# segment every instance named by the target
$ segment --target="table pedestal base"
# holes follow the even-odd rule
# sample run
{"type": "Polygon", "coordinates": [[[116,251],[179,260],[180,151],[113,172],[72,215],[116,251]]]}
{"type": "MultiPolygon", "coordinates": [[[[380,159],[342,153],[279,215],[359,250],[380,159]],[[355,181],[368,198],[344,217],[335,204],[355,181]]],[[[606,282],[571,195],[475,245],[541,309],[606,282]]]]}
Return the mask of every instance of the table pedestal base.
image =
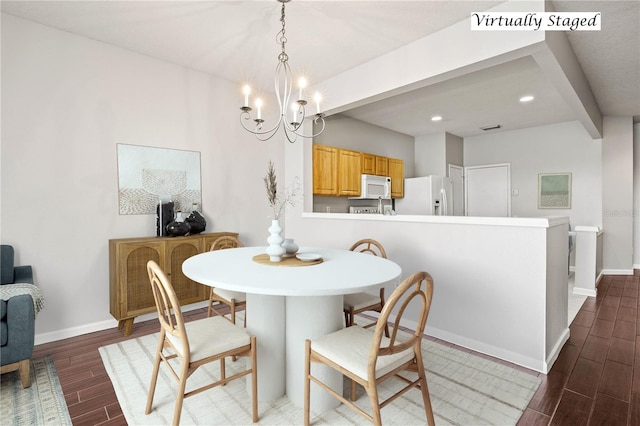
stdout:
{"type": "MultiPolygon", "coordinates": [[[[257,345],[258,395],[258,401],[274,401],[282,397],[285,393],[285,297],[260,295],[248,293],[246,300],[247,329],[251,334],[256,336],[257,345]]],[[[247,390],[251,395],[251,377],[247,376],[247,390]]]]}
{"type": "MultiPolygon", "coordinates": [[[[336,296],[287,296],[286,301],[286,392],[289,399],[302,408],[304,400],[304,367],[305,363],[304,346],[305,339],[314,339],[343,328],[343,295],[336,296]]],[[[311,411],[320,413],[339,407],[340,402],[325,391],[312,382],[310,392],[310,405],[311,411]]],[[[311,364],[312,373],[341,395],[343,387],[343,375],[326,366],[311,364]]]]}

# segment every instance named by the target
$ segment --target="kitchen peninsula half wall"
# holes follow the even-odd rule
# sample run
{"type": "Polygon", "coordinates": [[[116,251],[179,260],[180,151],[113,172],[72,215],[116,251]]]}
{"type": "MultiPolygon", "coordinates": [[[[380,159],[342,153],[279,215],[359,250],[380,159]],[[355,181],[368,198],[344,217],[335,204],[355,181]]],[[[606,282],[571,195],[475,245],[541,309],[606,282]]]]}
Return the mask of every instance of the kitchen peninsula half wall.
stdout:
{"type": "MultiPolygon", "coordinates": [[[[435,284],[434,297],[426,329],[426,334],[544,373],[548,373],[569,335],[567,313],[568,309],[567,242],[569,217],[531,218],[504,218],[402,215],[395,216],[310,213],[302,213],[287,220],[287,233],[307,245],[347,248],[360,238],[372,238],[381,242],[390,258],[402,267],[404,277],[422,269],[433,275],[435,284]]],[[[385,294],[391,294],[394,288],[388,288],[385,294]]]]}

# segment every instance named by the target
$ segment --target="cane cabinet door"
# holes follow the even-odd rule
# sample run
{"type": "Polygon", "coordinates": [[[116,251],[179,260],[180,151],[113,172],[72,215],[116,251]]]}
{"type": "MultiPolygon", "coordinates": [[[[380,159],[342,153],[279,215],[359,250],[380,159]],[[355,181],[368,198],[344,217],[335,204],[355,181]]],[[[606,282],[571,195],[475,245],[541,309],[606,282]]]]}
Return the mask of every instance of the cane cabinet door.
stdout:
{"type": "Polygon", "coordinates": [[[177,297],[181,305],[185,305],[199,301],[203,299],[204,295],[205,286],[195,282],[186,277],[182,271],[182,263],[188,258],[201,253],[201,241],[194,239],[176,239],[166,241],[166,257],[164,269],[172,284],[177,297]]]}
{"type": "Polygon", "coordinates": [[[136,316],[155,311],[155,302],[149,280],[147,269],[147,261],[153,260],[162,266],[164,255],[164,245],[159,241],[157,242],[131,243],[127,243],[119,245],[121,263],[118,273],[120,276],[120,282],[125,282],[128,284],[120,288],[123,293],[120,299],[120,316],[125,317],[136,316]]]}

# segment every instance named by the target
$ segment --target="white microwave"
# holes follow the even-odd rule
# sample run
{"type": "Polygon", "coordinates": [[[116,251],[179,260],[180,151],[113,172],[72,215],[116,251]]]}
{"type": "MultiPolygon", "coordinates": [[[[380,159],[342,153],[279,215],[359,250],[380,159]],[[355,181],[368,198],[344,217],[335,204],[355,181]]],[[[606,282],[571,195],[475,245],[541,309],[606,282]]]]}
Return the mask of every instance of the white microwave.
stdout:
{"type": "Polygon", "coordinates": [[[391,199],[391,177],[362,174],[361,177],[361,195],[358,197],[349,197],[353,199],[391,199]]]}

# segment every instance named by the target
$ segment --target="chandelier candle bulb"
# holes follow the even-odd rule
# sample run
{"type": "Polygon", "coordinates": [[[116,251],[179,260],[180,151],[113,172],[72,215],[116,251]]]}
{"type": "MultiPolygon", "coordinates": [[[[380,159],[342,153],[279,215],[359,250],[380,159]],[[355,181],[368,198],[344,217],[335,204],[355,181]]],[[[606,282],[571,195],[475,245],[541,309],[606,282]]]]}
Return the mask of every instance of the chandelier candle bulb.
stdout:
{"type": "Polygon", "coordinates": [[[307,83],[305,78],[303,77],[302,76],[299,80],[299,95],[298,99],[301,100],[303,100],[303,91],[306,86],[307,83]]]}
{"type": "Polygon", "coordinates": [[[261,118],[261,112],[262,102],[260,98],[256,99],[257,115],[257,119],[260,120],[261,118]]]}
{"type": "Polygon", "coordinates": [[[245,85],[243,89],[244,97],[244,107],[248,107],[249,105],[249,95],[251,91],[250,86],[246,85],[245,85]]]}
{"type": "Polygon", "coordinates": [[[314,96],[314,100],[316,104],[316,114],[320,114],[320,106],[321,96],[317,91],[314,96]]]}

